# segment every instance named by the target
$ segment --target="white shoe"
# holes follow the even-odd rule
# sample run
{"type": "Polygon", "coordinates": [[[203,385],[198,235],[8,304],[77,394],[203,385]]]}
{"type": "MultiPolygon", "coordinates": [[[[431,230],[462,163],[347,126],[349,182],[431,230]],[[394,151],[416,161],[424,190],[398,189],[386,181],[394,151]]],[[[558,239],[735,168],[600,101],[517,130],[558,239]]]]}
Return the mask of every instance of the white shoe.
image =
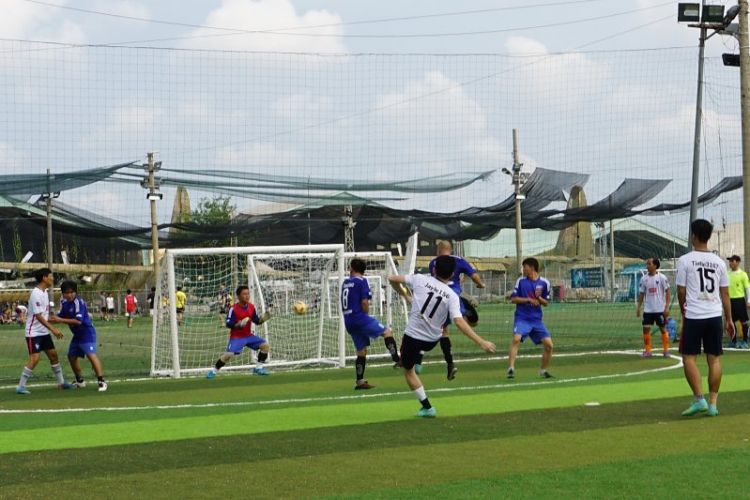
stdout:
{"type": "Polygon", "coordinates": [[[75,381],[70,384],[77,388],[82,388],[86,386],[85,380],[80,382],[75,381]]]}
{"type": "Polygon", "coordinates": [[[106,382],[104,381],[102,381],[98,383],[98,390],[99,392],[103,392],[108,390],[108,386],[106,382]]]}

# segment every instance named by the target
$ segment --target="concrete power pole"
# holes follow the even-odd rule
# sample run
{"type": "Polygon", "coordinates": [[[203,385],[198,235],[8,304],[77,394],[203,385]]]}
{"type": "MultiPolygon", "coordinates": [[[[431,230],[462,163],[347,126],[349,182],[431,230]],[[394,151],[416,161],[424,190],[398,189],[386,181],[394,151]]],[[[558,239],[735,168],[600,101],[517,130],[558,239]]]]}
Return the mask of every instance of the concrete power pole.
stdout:
{"type": "Polygon", "coordinates": [[[738,3],[740,8],[739,19],[739,34],[738,34],[740,57],[741,117],[742,149],[743,201],[743,227],[744,263],[750,259],[750,53],[748,31],[748,0],[740,0],[738,3]]]}

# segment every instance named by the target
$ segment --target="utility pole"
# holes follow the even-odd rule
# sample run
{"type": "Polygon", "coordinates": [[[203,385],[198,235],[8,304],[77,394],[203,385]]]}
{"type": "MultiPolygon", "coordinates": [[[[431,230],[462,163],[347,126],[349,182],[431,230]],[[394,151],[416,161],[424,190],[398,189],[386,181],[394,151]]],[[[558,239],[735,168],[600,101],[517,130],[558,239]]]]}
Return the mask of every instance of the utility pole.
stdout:
{"type": "MultiPolygon", "coordinates": [[[[688,227],[687,240],[690,241],[690,225],[697,217],[698,197],[700,177],[700,162],[701,140],[702,113],[703,90],[705,51],[705,44],[707,37],[707,29],[704,25],[704,23],[700,23],[699,54],[697,91],[695,115],[693,155],[690,213],[690,218],[688,222],[688,227]]],[[[703,0],[703,6],[705,9],[705,0],[703,0]]]]}
{"type": "Polygon", "coordinates": [[[741,118],[742,148],[743,202],[743,227],[744,263],[750,259],[750,53],[748,31],[748,0],[740,0],[738,3],[740,8],[739,15],[739,31],[738,35],[740,58],[741,118]]]}
{"type": "Polygon", "coordinates": [[[354,228],[356,224],[353,220],[353,209],[352,205],[348,204],[345,207],[345,215],[342,220],[344,226],[345,252],[354,252],[354,228]]]}
{"type": "Polygon", "coordinates": [[[161,168],[161,162],[154,162],[154,155],[158,152],[154,151],[147,152],[148,163],[142,166],[148,171],[148,177],[141,181],[141,187],[149,190],[146,197],[150,202],[151,221],[152,251],[154,282],[156,284],[159,278],[160,267],[159,256],[158,223],[156,205],[156,201],[162,199],[163,195],[157,192],[159,188],[155,175],[155,171],[161,168]]]}
{"type": "MultiPolygon", "coordinates": [[[[47,177],[46,192],[40,196],[46,201],[46,226],[47,248],[47,265],[50,270],[53,270],[54,253],[53,248],[52,223],[52,199],[59,197],[60,192],[55,192],[52,190],[51,179],[51,173],[50,169],[47,169],[47,177]]],[[[49,299],[51,305],[53,303],[53,286],[49,290],[49,299]]]]}

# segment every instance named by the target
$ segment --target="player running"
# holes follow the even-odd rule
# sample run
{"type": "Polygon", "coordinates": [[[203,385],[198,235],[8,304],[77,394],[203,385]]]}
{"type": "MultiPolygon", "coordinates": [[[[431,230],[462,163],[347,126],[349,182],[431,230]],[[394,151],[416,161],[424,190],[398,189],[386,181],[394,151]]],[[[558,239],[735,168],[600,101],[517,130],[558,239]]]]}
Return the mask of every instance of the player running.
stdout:
{"type": "Polygon", "coordinates": [[[514,320],[514,335],[509,351],[509,364],[506,377],[510,379],[516,378],[514,365],[520,344],[528,337],[537,345],[542,344],[544,349],[539,375],[544,378],[554,378],[547,370],[551,358],[553,347],[551,336],[542,321],[542,306],[546,307],[550,300],[550,282],[538,274],[539,264],[538,260],[534,258],[526,258],[522,263],[523,277],[519,278],[516,283],[511,295],[511,302],[517,305],[514,320]]]}
{"type": "Polygon", "coordinates": [[[367,356],[367,348],[370,344],[370,339],[384,338],[385,345],[395,363],[399,363],[400,359],[391,329],[385,326],[375,318],[369,315],[369,304],[372,297],[368,282],[364,277],[366,269],[366,264],[364,260],[355,257],[350,263],[350,277],[343,281],[341,293],[341,304],[346,329],[351,337],[357,351],[357,356],[355,364],[356,379],[355,390],[365,390],[375,388],[364,379],[367,356]]]}
{"type": "Polygon", "coordinates": [[[235,355],[240,354],[245,346],[258,352],[257,358],[258,364],[253,370],[252,374],[266,376],[270,374],[262,365],[266,363],[270,347],[266,340],[253,334],[250,322],[260,326],[271,318],[271,314],[267,311],[259,318],[255,306],[249,302],[249,288],[243,285],[238,287],[236,291],[238,301],[229,310],[225,324],[230,330],[230,339],[226,351],[216,362],[214,368],[210,369],[206,376],[207,379],[213,379],[218,371],[235,355]]]}
{"type": "Polygon", "coordinates": [[[83,388],[86,384],[82,374],[79,358],[87,357],[97,377],[98,383],[98,391],[102,392],[107,391],[108,386],[103,376],[102,366],[97,354],[97,347],[96,332],[88,312],[86,304],[77,294],[77,286],[75,282],[66,281],[61,284],[61,290],[63,297],[58,314],[50,319],[50,323],[63,323],[68,325],[73,335],[68,351],[68,358],[75,376],[75,381],[72,385],[78,388],[83,388]]]}
{"type": "MultiPolygon", "coordinates": [[[[455,260],[456,266],[453,277],[448,283],[449,287],[459,296],[461,314],[472,327],[478,323],[478,317],[475,309],[467,300],[462,298],[462,287],[461,283],[464,276],[468,276],[474,281],[478,288],[485,288],[485,285],[481,279],[476,269],[467,261],[462,257],[453,255],[453,248],[451,242],[447,240],[443,240],[437,244],[437,256],[449,256],[455,260]]],[[[456,377],[457,368],[454,363],[452,352],[452,345],[449,335],[448,328],[451,323],[450,318],[446,318],[446,322],[443,326],[443,332],[440,341],[440,346],[447,364],[447,379],[452,380],[456,377]]],[[[418,375],[421,372],[422,356],[421,355],[415,368],[418,375]]],[[[434,268],[437,257],[429,263],[430,272],[434,277],[434,268]]]]}
{"type": "Polygon", "coordinates": [[[405,276],[401,275],[388,277],[391,285],[401,296],[407,296],[402,284],[407,285],[412,290],[411,305],[411,312],[403,335],[401,347],[401,358],[407,384],[422,407],[414,416],[432,418],[436,417],[436,411],[429,401],[422,383],[414,368],[421,353],[432,350],[438,343],[441,338],[446,317],[450,317],[461,332],[481,347],[485,352],[494,353],[496,346],[478,336],[471,328],[461,314],[458,295],[446,284],[453,276],[456,265],[455,259],[450,256],[439,256],[434,264],[435,277],[414,274],[405,276]]]}
{"type": "Polygon", "coordinates": [[[641,307],[645,300],[642,322],[642,331],[645,350],[639,355],[643,358],[652,357],[651,328],[655,322],[661,333],[663,349],[663,357],[670,357],[669,350],[669,335],[666,328],[667,320],[669,316],[669,305],[671,297],[671,292],[667,278],[659,272],[660,262],[658,258],[652,257],[646,260],[647,274],[641,277],[639,288],[639,295],[637,303],[636,316],[641,318],[641,307]]]}

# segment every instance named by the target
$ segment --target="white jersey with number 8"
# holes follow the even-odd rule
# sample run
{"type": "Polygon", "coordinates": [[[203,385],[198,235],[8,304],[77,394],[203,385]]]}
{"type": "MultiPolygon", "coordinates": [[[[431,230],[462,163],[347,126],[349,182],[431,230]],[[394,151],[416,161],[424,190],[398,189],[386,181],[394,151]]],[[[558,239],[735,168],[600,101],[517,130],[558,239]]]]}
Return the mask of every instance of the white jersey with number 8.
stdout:
{"type": "Polygon", "coordinates": [[[703,319],[721,316],[723,311],[720,288],[730,286],[725,262],[715,254],[704,251],[693,251],[679,258],[677,265],[676,285],[686,287],[686,312],[685,317],[689,319],[703,319]]]}
{"type": "Polygon", "coordinates": [[[443,325],[449,315],[452,320],[458,317],[462,317],[459,298],[449,286],[435,278],[423,275],[415,274],[405,276],[406,284],[412,289],[412,295],[411,312],[404,332],[414,339],[433,342],[439,340],[442,334],[443,325]]]}

